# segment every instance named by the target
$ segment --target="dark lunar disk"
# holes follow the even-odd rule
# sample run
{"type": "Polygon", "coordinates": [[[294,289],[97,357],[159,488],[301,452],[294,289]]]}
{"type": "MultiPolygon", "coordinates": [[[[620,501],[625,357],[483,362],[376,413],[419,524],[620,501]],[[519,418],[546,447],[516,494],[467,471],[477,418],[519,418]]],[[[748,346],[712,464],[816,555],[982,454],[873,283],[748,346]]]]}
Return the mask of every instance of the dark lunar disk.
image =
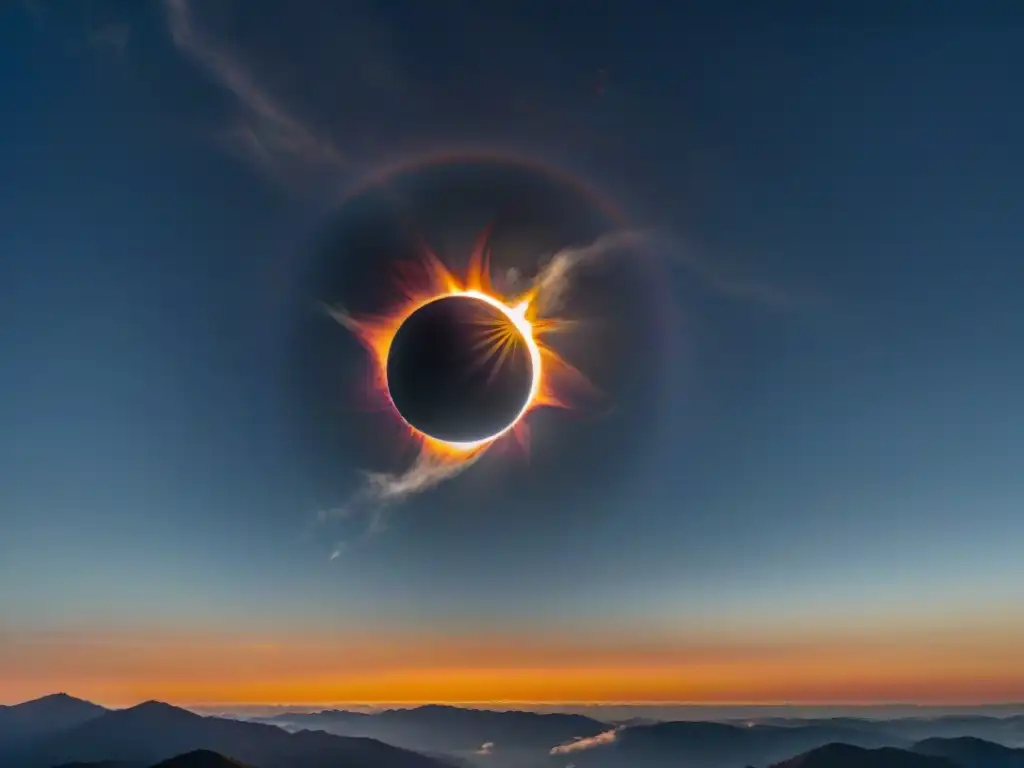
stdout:
{"type": "Polygon", "coordinates": [[[525,406],[531,389],[533,370],[529,349],[520,332],[501,310],[479,299],[466,296],[449,296],[424,305],[406,319],[393,338],[387,360],[388,389],[395,407],[409,425],[431,437],[448,442],[466,442],[484,440],[508,427],[525,406]]]}

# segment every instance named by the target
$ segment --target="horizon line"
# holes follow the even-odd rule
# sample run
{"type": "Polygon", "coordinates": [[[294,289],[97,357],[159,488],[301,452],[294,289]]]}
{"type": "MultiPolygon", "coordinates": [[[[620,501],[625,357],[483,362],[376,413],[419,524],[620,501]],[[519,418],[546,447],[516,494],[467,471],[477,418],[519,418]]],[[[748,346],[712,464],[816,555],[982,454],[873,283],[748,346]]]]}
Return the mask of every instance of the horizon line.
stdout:
{"type": "MultiPolygon", "coordinates": [[[[355,701],[345,700],[323,701],[216,701],[179,703],[150,698],[128,705],[106,707],[112,709],[127,709],[149,701],[157,701],[182,708],[246,707],[281,708],[295,707],[328,709],[342,707],[367,708],[409,708],[429,706],[444,706],[458,708],[473,706],[498,706],[611,708],[618,707],[725,709],[734,708],[838,708],[871,709],[900,708],[923,709],[956,708],[966,709],[981,708],[1024,708],[1024,699],[973,701],[917,701],[895,700],[862,701],[852,700],[823,700],[807,701],[785,700],[752,701],[636,700],[602,700],[598,701],[562,700],[493,699],[471,700],[367,700],[355,701]]],[[[64,695],[99,705],[99,702],[63,690],[20,701],[6,703],[0,702],[0,706],[14,706],[50,697],[64,695]]]]}

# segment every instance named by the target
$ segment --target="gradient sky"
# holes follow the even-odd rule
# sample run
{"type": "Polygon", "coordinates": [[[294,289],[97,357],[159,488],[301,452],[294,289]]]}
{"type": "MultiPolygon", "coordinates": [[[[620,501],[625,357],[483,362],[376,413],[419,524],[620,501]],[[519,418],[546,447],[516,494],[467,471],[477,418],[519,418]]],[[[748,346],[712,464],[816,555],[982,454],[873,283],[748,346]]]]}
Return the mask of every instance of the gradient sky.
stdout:
{"type": "MultiPolygon", "coordinates": [[[[27,0],[0,9],[0,702],[61,690],[114,705],[155,697],[175,702],[480,701],[1000,701],[1024,699],[1024,478],[1023,145],[1024,10],[1013,3],[780,3],[616,2],[583,16],[549,0],[527,0],[492,11],[485,3],[280,3],[120,2],[64,3],[27,0]],[[345,190],[400,158],[472,146],[532,159],[577,179],[634,223],[668,233],[725,283],[681,262],[665,266],[658,283],[678,310],[654,343],[676,373],[643,440],[629,445],[608,425],[558,438],[559,421],[545,422],[530,462],[573,461],[574,442],[624,461],[622,472],[598,472],[555,494],[538,481],[521,493],[492,493],[476,469],[397,510],[386,533],[332,561],[338,531],[315,523],[317,511],[338,501],[311,490],[288,391],[294,324],[311,238],[345,190]]],[[[355,452],[336,469],[341,483],[356,484],[362,457],[355,452]]]]}

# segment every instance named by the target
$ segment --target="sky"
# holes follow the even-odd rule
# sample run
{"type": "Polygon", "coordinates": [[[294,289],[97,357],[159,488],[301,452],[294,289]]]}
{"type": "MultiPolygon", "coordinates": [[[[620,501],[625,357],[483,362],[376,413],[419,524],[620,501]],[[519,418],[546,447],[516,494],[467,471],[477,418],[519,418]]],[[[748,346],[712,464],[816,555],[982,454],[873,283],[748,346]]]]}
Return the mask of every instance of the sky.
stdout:
{"type": "Polygon", "coordinates": [[[115,706],[155,698],[181,704],[367,702],[992,702],[1024,700],[1024,569],[1022,351],[1024,103],[1023,11],[1012,3],[784,3],[608,1],[597,15],[551,0],[510,4],[385,2],[23,2],[0,6],[0,643],[0,703],[61,691],[115,706]],[[381,436],[361,441],[341,386],[330,418],[310,407],[309,375],[331,389],[329,345],[349,343],[339,335],[305,336],[322,284],[314,280],[324,228],[356,226],[365,189],[412,168],[429,175],[466,162],[525,176],[594,209],[610,227],[657,233],[669,245],[603,288],[624,357],[611,362],[583,331],[579,367],[608,375],[615,406],[598,415],[538,414],[528,458],[506,450],[390,510],[385,529],[360,537],[357,521],[319,518],[358,490],[362,470],[381,455],[381,436]],[[329,452],[309,437],[311,427],[340,435],[329,452]]]}

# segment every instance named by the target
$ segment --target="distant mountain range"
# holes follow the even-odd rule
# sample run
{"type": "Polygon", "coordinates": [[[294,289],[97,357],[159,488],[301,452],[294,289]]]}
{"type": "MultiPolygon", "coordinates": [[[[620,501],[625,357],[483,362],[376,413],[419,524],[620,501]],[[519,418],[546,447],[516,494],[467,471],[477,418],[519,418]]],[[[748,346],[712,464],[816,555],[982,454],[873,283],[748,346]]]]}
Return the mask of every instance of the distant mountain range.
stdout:
{"type": "Polygon", "coordinates": [[[869,730],[859,730],[840,725],[815,724],[789,727],[758,725],[742,726],[720,723],[696,722],[670,722],[621,728],[594,739],[592,744],[582,741],[564,745],[558,750],[579,768],[616,768],[621,765],[666,766],[695,765],[710,768],[730,768],[774,763],[834,742],[840,742],[866,748],[910,746],[897,737],[869,730]]]}
{"type": "Polygon", "coordinates": [[[893,748],[866,749],[846,744],[828,744],[775,765],[774,768],[958,768],[956,764],[944,758],[918,754],[911,751],[893,748]]]}
{"type": "MultiPolygon", "coordinates": [[[[147,702],[128,709],[110,711],[82,701],[76,705],[84,716],[88,705],[93,715],[84,720],[66,717],[73,704],[65,699],[46,698],[7,709],[19,711],[27,706],[34,714],[26,732],[8,731],[9,738],[0,744],[0,765],[4,768],[45,768],[76,763],[119,763],[134,766],[149,766],[198,750],[217,753],[259,768],[366,768],[373,765],[382,768],[442,768],[445,764],[440,760],[371,739],[335,736],[321,731],[288,732],[273,725],[202,716],[159,702],[147,702]],[[49,730],[42,725],[51,706],[57,718],[49,730]]],[[[14,723],[20,718],[8,712],[7,716],[14,723]]]]}
{"type": "Polygon", "coordinates": [[[321,729],[337,735],[369,737],[417,750],[465,753],[477,750],[486,742],[495,745],[493,752],[510,750],[546,753],[554,746],[573,739],[591,737],[610,729],[608,724],[582,715],[566,714],[541,714],[525,711],[493,711],[434,705],[408,709],[390,709],[373,714],[336,710],[308,714],[284,713],[260,720],[291,729],[302,728],[321,729]]]}
{"type": "Polygon", "coordinates": [[[116,711],[60,694],[14,706],[0,707],[0,768],[369,768],[450,768],[455,765],[487,768],[609,768],[745,768],[749,766],[787,768],[1024,768],[1024,749],[1018,749],[1024,718],[966,717],[880,721],[845,718],[804,720],[775,719],[768,723],[662,722],[607,723],[581,715],[482,710],[443,706],[395,709],[371,714],[341,710],[280,714],[257,721],[205,716],[155,701],[116,711]],[[998,739],[983,740],[977,734],[996,735],[998,739]]]}
{"type": "MultiPolygon", "coordinates": [[[[789,739],[779,734],[776,726],[750,727],[747,740],[734,731],[705,728],[711,724],[702,723],[698,729],[653,727],[641,736],[632,729],[620,731],[614,740],[606,740],[593,747],[572,753],[571,758],[576,768],[609,768],[613,766],[643,766],[651,768],[667,768],[683,765],[705,768],[727,768],[771,764],[776,768],[1024,768],[1024,749],[1014,749],[976,738],[932,738],[902,747],[868,744],[872,739],[846,731],[842,741],[831,740],[834,733],[816,726],[805,728],[789,727],[794,732],[789,739]],[[809,747],[818,738],[829,740],[809,747]],[[787,750],[789,757],[780,758],[787,750]]],[[[684,724],[672,723],[661,726],[679,726],[684,724]]]]}
{"type": "Polygon", "coordinates": [[[972,737],[959,737],[955,738],[928,738],[914,745],[912,750],[920,754],[946,758],[964,768],[1024,768],[1024,749],[1009,748],[1003,745],[972,737]]]}
{"type": "Polygon", "coordinates": [[[892,748],[865,749],[845,744],[832,744],[821,747],[778,764],[774,768],[1021,768],[1024,764],[1024,750],[1014,749],[971,737],[938,738],[927,739],[914,745],[908,750],[892,748]]]}
{"type": "Polygon", "coordinates": [[[933,737],[951,738],[958,737],[975,737],[1004,744],[1008,746],[1024,746],[1024,715],[1001,716],[991,715],[968,715],[958,714],[929,717],[905,717],[889,719],[873,719],[848,717],[836,718],[769,718],[758,720],[758,724],[803,727],[811,725],[840,725],[857,730],[872,730],[881,731],[914,742],[933,737]]]}

